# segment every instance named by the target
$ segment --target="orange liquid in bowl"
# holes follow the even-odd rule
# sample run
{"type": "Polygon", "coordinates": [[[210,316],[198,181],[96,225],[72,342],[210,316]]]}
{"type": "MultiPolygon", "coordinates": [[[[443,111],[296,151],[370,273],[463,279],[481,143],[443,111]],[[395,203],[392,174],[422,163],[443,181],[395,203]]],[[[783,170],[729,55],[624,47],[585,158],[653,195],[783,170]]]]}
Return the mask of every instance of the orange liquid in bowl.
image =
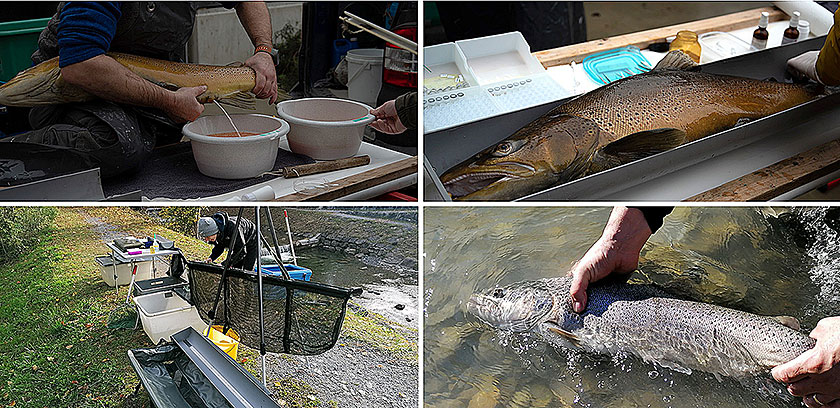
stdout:
{"type": "Polygon", "coordinates": [[[226,132],[210,134],[207,136],[216,137],[236,137],[243,136],[241,137],[250,136],[254,136],[259,135],[262,133],[246,132],[240,132],[238,133],[234,131],[235,132],[226,132]]]}

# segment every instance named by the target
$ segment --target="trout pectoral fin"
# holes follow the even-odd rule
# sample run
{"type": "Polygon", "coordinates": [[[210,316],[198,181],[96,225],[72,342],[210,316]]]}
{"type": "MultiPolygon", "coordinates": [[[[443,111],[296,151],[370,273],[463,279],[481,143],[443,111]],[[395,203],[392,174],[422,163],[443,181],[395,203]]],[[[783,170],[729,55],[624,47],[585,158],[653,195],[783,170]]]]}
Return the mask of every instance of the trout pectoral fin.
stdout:
{"type": "Polygon", "coordinates": [[[228,96],[223,97],[218,99],[218,102],[224,104],[244,109],[256,110],[256,99],[253,93],[248,92],[244,92],[240,91],[228,96]]]}
{"type": "Polygon", "coordinates": [[[556,322],[548,321],[543,323],[548,331],[558,334],[562,336],[569,341],[576,347],[580,346],[580,338],[572,333],[562,329],[556,322]]]}
{"type": "Polygon", "coordinates": [[[685,53],[680,50],[675,50],[670,52],[652,69],[657,70],[672,69],[690,71],[700,70],[700,66],[685,53]]]}
{"type": "Polygon", "coordinates": [[[639,132],[626,136],[607,145],[595,152],[590,167],[590,172],[596,172],[627,163],[677,147],[686,141],[686,132],[672,127],[639,132]]]}
{"type": "Polygon", "coordinates": [[[801,328],[799,321],[795,318],[790,316],[771,316],[772,319],[778,322],[783,325],[788,327],[794,330],[799,331],[801,328]]]}

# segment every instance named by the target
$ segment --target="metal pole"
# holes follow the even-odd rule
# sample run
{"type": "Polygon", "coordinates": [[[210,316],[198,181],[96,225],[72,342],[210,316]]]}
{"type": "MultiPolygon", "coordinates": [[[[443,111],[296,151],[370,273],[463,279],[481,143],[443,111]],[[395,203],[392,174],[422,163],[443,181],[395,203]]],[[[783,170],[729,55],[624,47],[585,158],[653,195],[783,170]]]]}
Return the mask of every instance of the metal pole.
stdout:
{"type": "MultiPolygon", "coordinates": [[[[264,207],[269,223],[271,233],[277,255],[280,256],[279,246],[275,228],[274,229],[273,218],[270,211],[270,207],[264,207]]],[[[281,259],[278,262],[283,275],[286,280],[292,280],[281,259]]]]}
{"type": "Polygon", "coordinates": [[[258,297],[260,337],[260,345],[261,363],[262,367],[261,374],[262,380],[264,387],[267,387],[266,374],[266,349],[264,339],[264,321],[263,300],[262,267],[260,258],[262,243],[260,239],[261,234],[260,225],[260,208],[258,205],[255,209],[257,237],[257,252],[258,256],[257,264],[258,286],[258,297]]]}
{"type": "MultiPolygon", "coordinates": [[[[234,253],[234,248],[236,240],[232,236],[231,241],[231,248],[228,249],[228,255],[225,261],[224,266],[214,301],[213,308],[208,313],[209,320],[210,320],[207,333],[207,337],[209,338],[216,315],[216,311],[222,293],[222,289],[226,279],[228,270],[229,270],[233,257],[237,256],[240,251],[244,250],[244,246],[234,253]]],[[[238,215],[234,227],[234,233],[239,235],[239,225],[242,215],[244,207],[239,207],[238,215]]],[[[224,231],[219,231],[218,234],[223,234],[224,231]]]]}
{"type": "Polygon", "coordinates": [[[297,266],[297,262],[294,250],[294,246],[290,229],[289,220],[288,215],[286,209],[284,209],[284,215],[290,244],[290,248],[292,255],[294,265],[297,266]]]}

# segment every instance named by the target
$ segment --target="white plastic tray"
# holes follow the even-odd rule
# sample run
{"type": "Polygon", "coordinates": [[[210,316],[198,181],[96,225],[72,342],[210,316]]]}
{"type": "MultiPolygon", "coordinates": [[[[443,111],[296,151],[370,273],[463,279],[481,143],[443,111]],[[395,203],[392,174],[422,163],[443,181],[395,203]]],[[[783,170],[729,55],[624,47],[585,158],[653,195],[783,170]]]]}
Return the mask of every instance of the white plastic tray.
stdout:
{"type": "Polygon", "coordinates": [[[456,44],[466,59],[468,66],[481,86],[524,77],[534,74],[544,72],[544,68],[535,57],[531,54],[529,46],[520,32],[511,32],[496,35],[466,40],[456,41],[456,44]]]}

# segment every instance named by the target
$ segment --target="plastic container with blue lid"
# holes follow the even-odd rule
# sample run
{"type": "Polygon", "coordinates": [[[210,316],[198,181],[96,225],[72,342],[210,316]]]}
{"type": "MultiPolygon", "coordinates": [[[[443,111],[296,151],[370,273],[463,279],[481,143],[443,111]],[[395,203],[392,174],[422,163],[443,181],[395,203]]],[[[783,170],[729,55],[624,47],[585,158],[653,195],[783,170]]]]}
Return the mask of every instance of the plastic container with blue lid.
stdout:
{"type": "Polygon", "coordinates": [[[650,63],[642,54],[639,48],[634,46],[627,46],[590,55],[583,60],[583,66],[585,71],[593,81],[599,84],[604,85],[633,75],[650,71],[652,67],[650,63]]]}

